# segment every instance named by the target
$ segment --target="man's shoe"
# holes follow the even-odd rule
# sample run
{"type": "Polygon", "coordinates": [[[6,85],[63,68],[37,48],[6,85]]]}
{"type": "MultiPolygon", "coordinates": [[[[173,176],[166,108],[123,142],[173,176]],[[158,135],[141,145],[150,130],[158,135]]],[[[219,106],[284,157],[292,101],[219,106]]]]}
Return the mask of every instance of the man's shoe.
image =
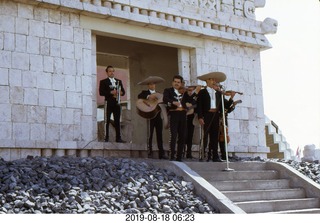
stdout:
{"type": "Polygon", "coordinates": [[[125,143],[127,142],[121,139],[119,139],[115,141],[118,143],[125,143]]]}
{"type": "Polygon", "coordinates": [[[169,158],[165,155],[159,155],[159,159],[167,159],[169,158]]]}
{"type": "Polygon", "coordinates": [[[104,141],[107,142],[109,141],[107,137],[104,141]]]}
{"type": "Polygon", "coordinates": [[[182,159],[181,158],[177,158],[176,161],[181,162],[182,162],[182,159]]]}
{"type": "Polygon", "coordinates": [[[224,161],[219,158],[215,158],[211,160],[214,162],[222,162],[224,161]]]}

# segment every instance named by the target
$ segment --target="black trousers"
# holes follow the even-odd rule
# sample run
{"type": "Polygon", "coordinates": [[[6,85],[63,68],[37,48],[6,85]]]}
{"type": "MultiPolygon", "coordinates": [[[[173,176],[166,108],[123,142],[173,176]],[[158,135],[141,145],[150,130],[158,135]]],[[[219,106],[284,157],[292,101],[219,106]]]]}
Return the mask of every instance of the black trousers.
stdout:
{"type": "MultiPolygon", "coordinates": [[[[207,132],[209,140],[208,153],[208,159],[215,159],[219,158],[218,150],[219,136],[219,115],[216,111],[216,113],[207,112],[204,116],[204,123],[205,121],[204,127],[204,131],[205,135],[207,132]]],[[[206,145],[206,143],[203,144],[206,145]]]]}
{"type": "Polygon", "coordinates": [[[107,113],[106,115],[107,119],[106,126],[106,130],[105,139],[109,140],[109,127],[111,116],[112,113],[113,115],[114,121],[114,125],[116,132],[116,141],[121,140],[120,123],[121,109],[121,105],[120,105],[115,101],[116,102],[112,101],[111,102],[107,102],[107,113]]]}
{"type": "Polygon", "coordinates": [[[171,111],[170,114],[170,124],[169,122],[170,128],[170,159],[172,159],[177,158],[175,159],[180,160],[182,159],[183,149],[185,142],[185,138],[186,118],[186,111],[171,111]],[[176,152],[176,143],[177,145],[177,155],[176,152]]]}
{"type": "Polygon", "coordinates": [[[186,157],[189,158],[191,157],[192,153],[191,149],[192,147],[193,140],[194,128],[193,122],[194,116],[194,114],[191,114],[186,116],[187,122],[186,134],[185,141],[186,139],[185,143],[187,148],[186,149],[186,157]]]}
{"type": "Polygon", "coordinates": [[[149,152],[152,152],[153,137],[154,129],[156,130],[157,145],[159,150],[159,156],[163,156],[164,155],[163,144],[162,132],[163,126],[163,122],[161,117],[161,113],[159,112],[156,116],[155,118],[149,120],[149,135],[148,144],[149,152]]]}

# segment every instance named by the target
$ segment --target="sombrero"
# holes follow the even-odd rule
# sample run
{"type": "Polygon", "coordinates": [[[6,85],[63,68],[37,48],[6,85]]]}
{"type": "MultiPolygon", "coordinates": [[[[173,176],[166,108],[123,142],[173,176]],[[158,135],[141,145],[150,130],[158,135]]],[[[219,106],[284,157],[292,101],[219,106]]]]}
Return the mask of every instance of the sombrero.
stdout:
{"type": "Polygon", "coordinates": [[[163,78],[156,76],[150,76],[148,77],[142,81],[137,84],[140,85],[147,85],[151,83],[158,84],[156,83],[161,83],[165,81],[163,78]]]}
{"type": "Polygon", "coordinates": [[[211,72],[206,74],[205,74],[198,77],[197,78],[203,81],[207,81],[205,80],[212,78],[216,79],[217,82],[222,82],[226,80],[226,75],[224,73],[220,72],[211,72]]]}

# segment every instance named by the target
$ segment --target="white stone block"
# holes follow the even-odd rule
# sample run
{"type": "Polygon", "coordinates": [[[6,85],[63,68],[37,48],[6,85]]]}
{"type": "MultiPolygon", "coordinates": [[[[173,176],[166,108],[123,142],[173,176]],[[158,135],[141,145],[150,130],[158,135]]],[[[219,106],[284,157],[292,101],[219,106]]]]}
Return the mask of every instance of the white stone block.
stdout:
{"type": "Polygon", "coordinates": [[[48,10],[49,14],[49,23],[52,23],[61,24],[61,21],[60,10],[52,9],[50,9],[48,10]]]}
{"type": "MultiPolygon", "coordinates": [[[[72,148],[70,149],[74,148],[77,148],[77,142],[75,141],[70,140],[68,141],[62,140],[58,142],[58,148],[64,148],[62,149],[72,148]]],[[[66,152],[65,149],[64,151],[66,152]]]]}
{"type": "Polygon", "coordinates": [[[61,114],[61,108],[47,107],[47,123],[56,124],[61,124],[62,115],[61,114]]]}
{"type": "Polygon", "coordinates": [[[46,109],[45,107],[35,106],[28,106],[28,123],[45,123],[46,119],[46,109]]]}
{"type": "Polygon", "coordinates": [[[4,50],[14,51],[15,49],[15,35],[11,33],[4,33],[4,50]]]}
{"type": "Polygon", "coordinates": [[[34,10],[34,19],[39,21],[46,22],[48,21],[49,13],[48,14],[48,9],[40,7],[38,8],[35,7],[34,10]]]}
{"type": "Polygon", "coordinates": [[[14,104],[12,106],[12,121],[15,122],[27,122],[27,106],[14,104]]]}
{"type": "Polygon", "coordinates": [[[15,26],[15,22],[14,17],[10,16],[2,15],[0,13],[0,22],[1,20],[0,26],[0,30],[3,32],[8,32],[13,33],[15,32],[14,28],[15,26]]]}
{"type": "Polygon", "coordinates": [[[46,139],[48,141],[55,141],[60,140],[59,135],[60,137],[60,125],[58,124],[53,124],[49,123],[47,124],[46,125],[46,131],[45,129],[46,139]]]}
{"type": "Polygon", "coordinates": [[[34,88],[25,88],[24,91],[24,104],[29,105],[38,105],[38,90],[34,88]]]}
{"type": "MultiPolygon", "coordinates": [[[[54,104],[52,105],[55,107],[65,108],[66,106],[66,92],[64,91],[53,91],[54,104]]],[[[65,123],[63,120],[62,123],[65,123]]]]}
{"type": "Polygon", "coordinates": [[[45,35],[44,36],[45,31],[44,27],[44,23],[45,22],[41,21],[30,20],[29,23],[29,34],[30,36],[39,37],[44,37],[45,35]]]}
{"type": "Polygon", "coordinates": [[[37,77],[37,88],[44,89],[52,90],[52,77],[51,73],[40,73],[42,74],[37,77]]]}
{"type": "Polygon", "coordinates": [[[27,19],[23,18],[16,18],[15,21],[15,31],[17,34],[21,34],[28,35],[29,33],[29,24],[27,19]]]}
{"type": "Polygon", "coordinates": [[[76,60],[74,59],[69,59],[65,58],[63,61],[63,68],[64,74],[67,74],[68,76],[72,75],[76,75],[76,60]]]}
{"type": "MultiPolygon", "coordinates": [[[[62,58],[54,57],[53,65],[54,67],[54,74],[58,75],[63,74],[63,60],[62,58]]],[[[61,84],[63,84],[62,82],[61,84]]]]}
{"type": "Polygon", "coordinates": [[[75,81],[76,76],[72,75],[68,75],[66,76],[65,77],[65,90],[68,91],[76,91],[76,79],[75,81]]]}
{"type": "Polygon", "coordinates": [[[71,92],[67,92],[67,107],[70,108],[82,108],[82,100],[81,93],[71,92]]]}
{"type": "Polygon", "coordinates": [[[50,40],[45,38],[40,38],[40,44],[39,42],[40,50],[40,54],[42,55],[49,56],[50,54],[50,40]]]}
{"type": "MultiPolygon", "coordinates": [[[[12,122],[0,122],[0,127],[1,131],[0,132],[1,146],[5,146],[3,144],[3,139],[11,139],[12,137],[12,122]]],[[[1,104],[0,107],[1,109],[1,104]]]]}
{"type": "Polygon", "coordinates": [[[60,57],[61,55],[61,43],[60,41],[51,39],[50,42],[50,56],[56,57],[60,57]]]}
{"type": "Polygon", "coordinates": [[[65,124],[74,124],[74,109],[70,109],[66,108],[67,109],[62,109],[62,123],[65,124]]]}
{"type": "MultiPolygon", "coordinates": [[[[60,130],[61,135],[60,136],[61,141],[72,141],[73,139],[74,132],[73,131],[73,125],[69,125],[63,124],[65,125],[61,125],[60,130]]],[[[75,148],[77,147],[72,147],[75,148]]],[[[62,146],[61,148],[63,148],[62,146]]],[[[68,148],[70,148],[69,146],[68,148]]]]}
{"type": "Polygon", "coordinates": [[[65,58],[74,59],[75,53],[74,44],[70,42],[65,41],[61,41],[61,49],[64,49],[62,50],[61,51],[61,57],[65,58]]]}
{"type": "Polygon", "coordinates": [[[42,106],[53,106],[53,92],[52,90],[44,89],[39,89],[39,105],[42,106]]]}
{"type": "Polygon", "coordinates": [[[81,86],[83,95],[87,95],[92,96],[93,91],[92,86],[93,86],[92,83],[93,85],[92,81],[92,77],[90,76],[82,76],[81,78],[82,88],[81,86]]]}
{"type": "Polygon", "coordinates": [[[50,72],[51,74],[54,70],[53,65],[53,61],[54,61],[53,57],[47,56],[43,56],[43,70],[46,72],[50,72]]]}
{"type": "Polygon", "coordinates": [[[72,42],[74,38],[73,33],[73,28],[69,26],[61,26],[61,40],[66,41],[72,42]]]}
{"type": "Polygon", "coordinates": [[[43,72],[43,57],[40,55],[35,55],[31,54],[30,57],[30,70],[33,71],[43,72]]]}
{"type": "Polygon", "coordinates": [[[15,50],[18,52],[26,52],[26,45],[27,47],[26,41],[27,43],[26,39],[27,41],[26,35],[15,34],[17,35],[15,35],[16,39],[15,46],[15,50]]]}
{"type": "Polygon", "coordinates": [[[91,50],[83,49],[83,69],[84,75],[91,75],[91,50]]]}
{"type": "Polygon", "coordinates": [[[29,70],[29,55],[25,53],[13,52],[12,53],[12,68],[14,68],[24,70],[29,70]]]}
{"type": "Polygon", "coordinates": [[[23,71],[22,74],[22,86],[25,87],[30,87],[32,88],[37,86],[37,79],[38,73],[36,72],[27,71],[23,71]]]}
{"type": "Polygon", "coordinates": [[[40,52],[40,41],[39,37],[29,36],[27,38],[27,52],[33,54],[39,54],[40,52]]]}
{"type": "Polygon", "coordinates": [[[83,43],[84,41],[84,34],[83,29],[79,28],[75,27],[77,28],[74,28],[74,43],[83,43]]]}
{"type": "Polygon", "coordinates": [[[20,140],[28,140],[30,139],[29,135],[30,131],[29,124],[27,123],[13,123],[13,139],[20,140]]]}
{"type": "Polygon", "coordinates": [[[0,67],[0,86],[3,85],[9,85],[9,71],[10,70],[6,69],[0,67]]]}
{"type": "Polygon", "coordinates": [[[53,75],[52,80],[52,84],[53,90],[57,90],[62,91],[60,90],[64,91],[65,89],[65,76],[61,75],[55,75],[57,74],[53,75]]]}
{"type": "Polygon", "coordinates": [[[11,55],[12,55],[10,51],[1,50],[0,53],[0,67],[5,68],[11,68],[11,62],[12,64],[11,55]]]}
{"type": "Polygon", "coordinates": [[[9,101],[9,86],[1,86],[0,84],[0,103],[7,104],[5,103],[9,103],[10,99],[9,101]]]}
{"type": "Polygon", "coordinates": [[[82,116],[81,119],[81,130],[82,140],[86,140],[88,141],[93,139],[92,131],[93,131],[92,119],[91,116],[82,116]]]}
{"type": "Polygon", "coordinates": [[[12,86],[10,89],[10,103],[13,104],[23,104],[24,92],[24,88],[19,86],[12,86]]]}
{"type": "Polygon", "coordinates": [[[29,19],[33,19],[33,10],[34,6],[25,4],[18,4],[18,17],[20,17],[29,19]]]}
{"type": "Polygon", "coordinates": [[[45,132],[46,128],[45,129],[45,124],[30,124],[30,139],[33,140],[39,140],[44,141],[45,139],[45,134],[46,136],[45,132]]]}
{"type": "Polygon", "coordinates": [[[61,36],[60,25],[52,23],[45,23],[44,25],[45,29],[44,36],[47,38],[58,40],[60,40],[61,36]]]}
{"type": "Polygon", "coordinates": [[[87,115],[92,116],[93,113],[92,108],[92,96],[83,96],[83,105],[82,109],[83,111],[83,115],[87,115]]]}
{"type": "MultiPolygon", "coordinates": [[[[12,112],[11,111],[11,105],[9,104],[4,104],[0,103],[0,122],[9,122],[13,121],[11,119],[12,112]]],[[[1,91],[1,87],[0,89],[1,91]]]]}

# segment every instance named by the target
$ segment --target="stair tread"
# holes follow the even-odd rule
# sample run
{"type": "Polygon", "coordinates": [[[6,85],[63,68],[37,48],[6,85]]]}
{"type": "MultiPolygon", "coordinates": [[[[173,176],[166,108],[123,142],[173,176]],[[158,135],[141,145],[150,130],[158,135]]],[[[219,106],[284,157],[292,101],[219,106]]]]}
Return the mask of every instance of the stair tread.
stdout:
{"type": "Polygon", "coordinates": [[[247,193],[258,192],[256,193],[261,192],[269,192],[280,191],[278,192],[283,191],[289,191],[287,190],[291,191],[298,190],[303,190],[303,188],[281,188],[277,189],[260,189],[244,190],[239,190],[235,191],[233,190],[229,190],[223,191],[225,190],[220,190],[220,192],[225,193],[247,193]]]}
{"type": "MultiPolygon", "coordinates": [[[[268,212],[262,213],[265,214],[287,214],[302,213],[308,212],[309,213],[311,212],[320,213],[320,208],[311,208],[307,209],[302,209],[288,210],[282,211],[268,212]]],[[[257,214],[259,214],[258,212],[257,214]]]]}
{"type": "Polygon", "coordinates": [[[285,199],[269,200],[259,200],[249,201],[233,202],[238,205],[241,204],[262,203],[280,202],[289,201],[310,201],[320,199],[318,198],[295,198],[291,199],[285,199]]]}

